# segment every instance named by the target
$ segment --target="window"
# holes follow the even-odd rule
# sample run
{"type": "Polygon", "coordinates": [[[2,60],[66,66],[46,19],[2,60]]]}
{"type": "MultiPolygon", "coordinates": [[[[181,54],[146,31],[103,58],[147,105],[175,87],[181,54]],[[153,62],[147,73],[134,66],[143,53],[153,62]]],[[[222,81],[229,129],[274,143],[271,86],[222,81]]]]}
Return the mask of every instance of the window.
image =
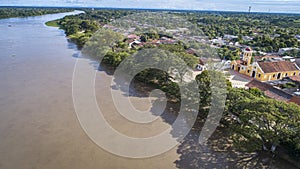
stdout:
{"type": "Polygon", "coordinates": [[[286,73],[285,76],[288,76],[288,73],[286,73]]]}
{"type": "Polygon", "coordinates": [[[275,78],[276,74],[273,74],[273,78],[275,78]]]}
{"type": "Polygon", "coordinates": [[[295,77],[296,73],[295,71],[293,75],[294,75],[295,77]]]}
{"type": "Polygon", "coordinates": [[[250,70],[248,70],[247,73],[250,73],[250,70]]]}
{"type": "Polygon", "coordinates": [[[261,76],[261,74],[258,74],[259,79],[261,76]]]}

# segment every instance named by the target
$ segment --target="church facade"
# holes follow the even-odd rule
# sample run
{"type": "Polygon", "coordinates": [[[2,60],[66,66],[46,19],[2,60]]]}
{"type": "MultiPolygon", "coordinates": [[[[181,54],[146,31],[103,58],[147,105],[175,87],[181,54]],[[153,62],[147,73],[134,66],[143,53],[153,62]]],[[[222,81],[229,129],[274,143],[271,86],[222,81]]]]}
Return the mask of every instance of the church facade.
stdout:
{"type": "Polygon", "coordinates": [[[260,81],[267,81],[278,80],[282,79],[286,77],[299,75],[300,71],[300,69],[297,65],[296,63],[288,61],[280,60],[262,59],[259,61],[254,61],[253,53],[252,49],[248,47],[248,48],[244,49],[242,58],[240,60],[236,60],[232,61],[230,65],[231,69],[235,70],[242,74],[252,77],[260,81]]]}

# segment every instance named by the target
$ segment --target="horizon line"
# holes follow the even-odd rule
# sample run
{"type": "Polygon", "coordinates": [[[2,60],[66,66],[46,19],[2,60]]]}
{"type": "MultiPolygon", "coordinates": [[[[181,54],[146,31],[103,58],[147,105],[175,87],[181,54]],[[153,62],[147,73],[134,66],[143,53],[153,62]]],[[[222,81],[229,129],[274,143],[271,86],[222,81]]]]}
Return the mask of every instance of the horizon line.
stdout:
{"type": "MultiPolygon", "coordinates": [[[[85,6],[42,6],[24,5],[23,6],[21,5],[16,6],[10,5],[3,5],[5,6],[0,5],[0,8],[66,8],[81,9],[79,8],[86,9],[102,9],[115,10],[113,9],[120,10],[151,10],[170,11],[182,11],[205,12],[220,12],[239,13],[246,13],[248,14],[250,13],[248,11],[244,11],[226,10],[212,10],[206,9],[208,10],[194,9],[185,9],[159,8],[142,8],[144,7],[139,8],[117,7],[103,7],[85,6]]],[[[264,12],[260,11],[252,11],[250,14],[252,13],[253,14],[285,14],[300,15],[300,12],[296,13],[297,12],[276,12],[268,11],[264,12]]]]}

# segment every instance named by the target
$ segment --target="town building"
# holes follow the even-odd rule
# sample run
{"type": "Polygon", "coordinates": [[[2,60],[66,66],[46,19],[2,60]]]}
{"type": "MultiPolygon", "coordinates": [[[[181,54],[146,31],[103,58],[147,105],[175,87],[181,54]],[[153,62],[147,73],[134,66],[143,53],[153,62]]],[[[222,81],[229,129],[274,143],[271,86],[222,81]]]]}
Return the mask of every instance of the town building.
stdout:
{"type": "Polygon", "coordinates": [[[236,60],[232,61],[230,65],[232,69],[237,71],[242,74],[249,76],[260,81],[267,81],[278,80],[291,76],[298,76],[300,72],[300,69],[296,63],[279,59],[277,58],[279,57],[272,57],[260,59],[259,61],[255,61],[255,57],[253,57],[253,50],[249,47],[248,47],[243,50],[242,58],[240,60],[236,60]]]}
{"type": "Polygon", "coordinates": [[[278,54],[282,55],[287,52],[293,50],[300,50],[299,48],[281,48],[278,50],[278,54]]]}

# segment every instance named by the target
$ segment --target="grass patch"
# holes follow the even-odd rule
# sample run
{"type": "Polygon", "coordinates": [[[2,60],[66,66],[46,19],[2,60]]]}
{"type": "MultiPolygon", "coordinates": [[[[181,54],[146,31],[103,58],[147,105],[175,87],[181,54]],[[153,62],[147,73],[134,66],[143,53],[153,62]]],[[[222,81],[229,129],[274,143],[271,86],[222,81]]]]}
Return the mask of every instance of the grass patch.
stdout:
{"type": "Polygon", "coordinates": [[[300,23],[300,22],[299,18],[298,20],[294,20],[294,23],[300,23]]]}
{"type": "Polygon", "coordinates": [[[54,21],[49,21],[45,23],[47,26],[55,27],[59,27],[58,20],[52,20],[54,21]]]}

